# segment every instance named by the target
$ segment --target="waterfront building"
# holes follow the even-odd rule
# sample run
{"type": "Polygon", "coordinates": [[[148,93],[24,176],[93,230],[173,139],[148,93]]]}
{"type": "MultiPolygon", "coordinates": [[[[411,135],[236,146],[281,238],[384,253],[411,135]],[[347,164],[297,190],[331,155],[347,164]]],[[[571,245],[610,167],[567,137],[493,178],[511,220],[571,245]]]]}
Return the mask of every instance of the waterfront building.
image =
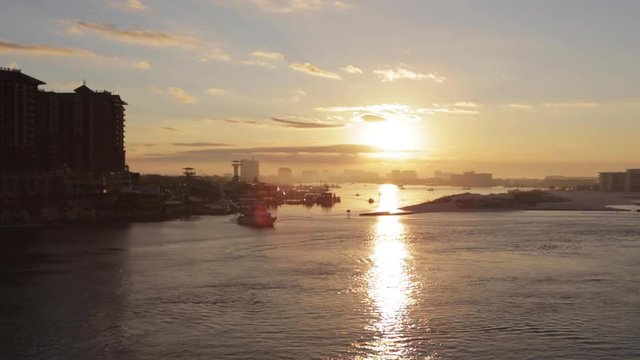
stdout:
{"type": "Polygon", "coordinates": [[[640,191],[640,169],[627,169],[627,172],[599,172],[599,183],[601,191],[640,191]]]}
{"type": "Polygon", "coordinates": [[[640,191],[640,169],[628,169],[626,173],[627,174],[626,187],[626,191],[640,191]]]}
{"type": "Polygon", "coordinates": [[[473,187],[489,187],[493,186],[493,181],[492,174],[488,173],[476,173],[472,171],[468,172],[464,172],[463,174],[451,174],[451,184],[456,186],[473,187]]]}
{"type": "Polygon", "coordinates": [[[20,70],[0,68],[0,173],[25,172],[42,172],[65,169],[77,172],[99,174],[107,172],[123,172],[125,164],[124,135],[124,106],[127,105],[119,96],[107,91],[93,91],[84,84],[70,93],[62,93],[39,91],[37,87],[46,83],[24,74],[20,70]]]}
{"type": "Polygon", "coordinates": [[[38,93],[38,86],[46,83],[29,76],[16,69],[0,68],[0,172],[11,172],[28,170],[32,169],[37,162],[36,135],[36,100],[38,93]]]}
{"type": "Polygon", "coordinates": [[[287,184],[292,182],[293,180],[292,171],[290,168],[282,167],[278,169],[278,181],[283,184],[287,184]]]}
{"type": "Polygon", "coordinates": [[[124,172],[125,160],[124,137],[124,125],[125,103],[119,96],[107,91],[94,91],[84,84],[70,93],[41,92],[38,94],[37,109],[39,128],[37,142],[40,155],[40,163],[39,167],[43,170],[52,170],[62,167],[67,167],[73,171],[96,173],[115,172],[124,172]]]}
{"type": "Polygon", "coordinates": [[[259,161],[253,159],[249,160],[248,159],[244,159],[240,161],[240,180],[246,182],[258,182],[259,178],[259,161]]]}

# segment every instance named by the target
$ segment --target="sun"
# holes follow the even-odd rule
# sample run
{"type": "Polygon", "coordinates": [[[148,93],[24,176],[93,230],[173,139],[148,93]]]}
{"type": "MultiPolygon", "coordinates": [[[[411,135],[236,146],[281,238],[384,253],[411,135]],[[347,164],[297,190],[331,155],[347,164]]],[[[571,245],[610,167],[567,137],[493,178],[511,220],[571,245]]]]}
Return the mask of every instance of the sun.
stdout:
{"type": "Polygon", "coordinates": [[[401,121],[390,121],[385,121],[370,123],[366,123],[362,133],[362,142],[372,146],[383,152],[398,152],[415,149],[417,144],[417,130],[409,123],[401,121]]]}

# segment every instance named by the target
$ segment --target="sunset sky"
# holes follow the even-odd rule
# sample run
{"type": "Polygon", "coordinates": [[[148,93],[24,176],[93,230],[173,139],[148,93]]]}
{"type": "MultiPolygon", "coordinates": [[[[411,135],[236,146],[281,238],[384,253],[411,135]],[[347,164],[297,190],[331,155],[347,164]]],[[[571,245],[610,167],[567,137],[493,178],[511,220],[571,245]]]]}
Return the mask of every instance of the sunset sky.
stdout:
{"type": "Polygon", "coordinates": [[[435,170],[493,172],[496,177],[539,177],[547,175],[595,175],[600,171],[640,167],[640,0],[567,0],[532,1],[326,0],[40,0],[22,1],[0,0],[0,66],[21,68],[23,72],[46,82],[45,90],[70,91],[85,80],[90,88],[117,92],[127,103],[126,138],[127,162],[136,172],[175,173],[190,165],[207,174],[231,172],[230,160],[254,157],[262,162],[262,173],[271,174],[280,166],[291,166],[295,172],[307,169],[370,169],[382,174],[392,169],[416,169],[421,176],[432,175],[435,170]]]}

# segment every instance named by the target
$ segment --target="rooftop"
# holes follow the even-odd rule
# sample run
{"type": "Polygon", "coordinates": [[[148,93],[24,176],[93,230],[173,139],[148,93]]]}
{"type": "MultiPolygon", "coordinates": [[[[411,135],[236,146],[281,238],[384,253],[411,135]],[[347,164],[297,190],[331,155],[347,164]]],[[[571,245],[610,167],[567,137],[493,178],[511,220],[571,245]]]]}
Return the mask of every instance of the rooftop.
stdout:
{"type": "Polygon", "coordinates": [[[8,68],[0,67],[0,82],[24,82],[35,85],[43,85],[46,83],[42,81],[29,76],[22,73],[20,69],[8,68]]]}

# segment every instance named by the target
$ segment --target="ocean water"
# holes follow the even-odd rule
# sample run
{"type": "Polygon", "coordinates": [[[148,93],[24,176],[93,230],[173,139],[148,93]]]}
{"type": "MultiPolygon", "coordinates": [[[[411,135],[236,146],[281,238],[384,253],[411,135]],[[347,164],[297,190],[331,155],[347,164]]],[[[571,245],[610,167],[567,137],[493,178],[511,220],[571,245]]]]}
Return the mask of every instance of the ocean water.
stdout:
{"type": "Polygon", "coordinates": [[[434,192],[418,186],[400,190],[390,187],[352,185],[336,190],[344,202],[330,209],[284,206],[277,210],[276,229],[257,230],[236,225],[233,216],[196,218],[158,223],[139,223],[118,227],[94,227],[55,228],[37,232],[3,235],[0,259],[0,359],[533,359],[547,358],[640,359],[640,217],[638,213],[520,211],[516,212],[417,214],[400,217],[357,217],[357,213],[387,206],[401,206],[461,190],[452,188],[437,188],[434,192]],[[377,201],[372,206],[367,203],[369,196],[377,201]]]}

